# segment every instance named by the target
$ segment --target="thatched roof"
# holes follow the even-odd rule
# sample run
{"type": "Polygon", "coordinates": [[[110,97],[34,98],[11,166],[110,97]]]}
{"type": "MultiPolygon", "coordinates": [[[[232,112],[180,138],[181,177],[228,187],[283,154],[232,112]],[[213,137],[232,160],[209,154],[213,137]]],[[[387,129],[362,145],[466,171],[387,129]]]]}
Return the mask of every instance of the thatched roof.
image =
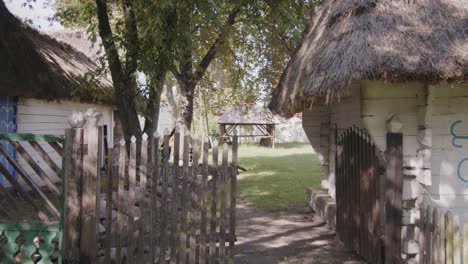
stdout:
{"type": "Polygon", "coordinates": [[[270,110],[257,106],[252,107],[236,107],[231,109],[223,114],[218,120],[218,124],[228,124],[247,125],[264,124],[262,125],[269,124],[276,124],[281,123],[272,113],[270,110]]]}
{"type": "Polygon", "coordinates": [[[98,69],[96,63],[82,53],[77,51],[69,45],[56,40],[31,28],[10,13],[2,0],[0,2],[0,96],[17,96],[55,100],[64,99],[70,99],[89,102],[112,103],[112,82],[105,76],[95,74],[98,69]]]}
{"type": "Polygon", "coordinates": [[[60,30],[56,31],[44,32],[48,35],[60,41],[70,45],[77,50],[83,53],[88,57],[96,61],[99,57],[100,47],[101,43],[99,38],[94,41],[92,40],[90,34],[83,31],[77,30],[60,30]]]}
{"type": "Polygon", "coordinates": [[[296,51],[282,75],[279,84],[273,92],[273,97],[269,107],[273,112],[288,117],[309,107],[316,100],[320,99],[329,103],[338,98],[348,84],[354,80],[418,81],[436,82],[440,81],[457,82],[466,82],[468,78],[468,5],[466,0],[426,0],[422,1],[354,0],[325,0],[314,10],[310,27],[304,36],[302,44],[296,51]]]}

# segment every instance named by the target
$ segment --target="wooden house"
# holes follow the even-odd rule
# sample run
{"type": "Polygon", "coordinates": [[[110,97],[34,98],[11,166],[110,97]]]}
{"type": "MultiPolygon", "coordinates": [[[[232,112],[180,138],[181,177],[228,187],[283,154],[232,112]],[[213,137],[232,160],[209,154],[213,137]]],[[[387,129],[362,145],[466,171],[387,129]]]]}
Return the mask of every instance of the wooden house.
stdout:
{"type": "Polygon", "coordinates": [[[408,261],[418,259],[417,224],[421,214],[421,209],[428,205],[460,214],[468,214],[468,15],[468,4],[462,0],[390,1],[361,0],[357,1],[324,0],[312,13],[310,24],[300,45],[285,69],[275,90],[269,108],[275,113],[288,118],[299,112],[303,112],[303,126],[314,149],[321,157],[324,173],[328,179],[330,197],[340,196],[339,191],[335,192],[336,158],[338,149],[336,142],[353,124],[370,134],[370,139],[382,153],[386,150],[386,137],[388,121],[402,127],[403,140],[402,229],[402,257],[408,261]]]}
{"type": "MultiPolygon", "coordinates": [[[[38,31],[23,23],[9,12],[2,0],[0,3],[0,133],[25,133],[59,135],[64,135],[64,129],[69,127],[67,117],[73,111],[84,111],[90,108],[95,108],[103,114],[100,124],[107,128],[107,137],[112,140],[114,123],[114,111],[112,83],[105,75],[99,74],[97,64],[83,53],[68,45],[38,31]]],[[[62,162],[57,155],[56,162],[59,166],[62,162]]],[[[17,157],[20,163],[26,163],[21,158],[17,157]]],[[[16,155],[15,151],[10,147],[11,154],[16,155]]],[[[43,166],[45,171],[50,170],[47,166],[43,166]]],[[[30,174],[35,175],[31,169],[30,174]]]]}

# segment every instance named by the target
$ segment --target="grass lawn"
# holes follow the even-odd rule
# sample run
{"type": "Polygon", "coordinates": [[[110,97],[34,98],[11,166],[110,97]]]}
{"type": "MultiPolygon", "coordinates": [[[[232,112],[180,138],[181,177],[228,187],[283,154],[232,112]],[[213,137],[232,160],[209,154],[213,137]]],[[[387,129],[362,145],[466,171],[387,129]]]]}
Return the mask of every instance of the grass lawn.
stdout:
{"type": "Polygon", "coordinates": [[[266,210],[277,210],[299,205],[305,201],[305,187],[319,187],[322,179],[320,173],[320,166],[310,144],[277,144],[275,149],[265,148],[249,145],[241,145],[239,149],[239,165],[247,169],[247,172],[241,172],[238,179],[238,193],[239,197],[246,200],[254,206],[266,210]]]}

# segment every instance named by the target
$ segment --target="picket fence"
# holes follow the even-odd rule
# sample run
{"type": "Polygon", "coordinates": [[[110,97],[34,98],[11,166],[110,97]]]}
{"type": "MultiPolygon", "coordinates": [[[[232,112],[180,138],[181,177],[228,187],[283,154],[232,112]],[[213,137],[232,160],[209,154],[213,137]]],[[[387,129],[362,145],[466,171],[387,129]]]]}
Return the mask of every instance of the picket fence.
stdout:
{"type": "Polygon", "coordinates": [[[420,263],[449,263],[451,264],[468,263],[468,218],[463,216],[457,215],[450,211],[446,211],[444,212],[439,209],[428,206],[421,210],[421,213],[419,226],[420,228],[419,238],[420,258],[420,263]]]}
{"type": "Polygon", "coordinates": [[[123,139],[118,147],[100,150],[101,133],[98,127],[70,129],[66,130],[66,140],[73,143],[66,145],[65,152],[73,154],[66,157],[65,164],[64,258],[66,262],[99,263],[233,263],[234,259],[237,164],[238,137],[234,135],[231,147],[226,144],[219,146],[216,140],[212,141],[210,162],[210,143],[207,137],[202,140],[185,132],[183,137],[178,129],[172,138],[167,130],[161,138],[157,134],[149,138],[145,135],[139,140],[133,136],[128,146],[123,139]],[[233,153],[229,162],[229,149],[233,153]],[[218,156],[222,157],[219,163],[218,156]]]}

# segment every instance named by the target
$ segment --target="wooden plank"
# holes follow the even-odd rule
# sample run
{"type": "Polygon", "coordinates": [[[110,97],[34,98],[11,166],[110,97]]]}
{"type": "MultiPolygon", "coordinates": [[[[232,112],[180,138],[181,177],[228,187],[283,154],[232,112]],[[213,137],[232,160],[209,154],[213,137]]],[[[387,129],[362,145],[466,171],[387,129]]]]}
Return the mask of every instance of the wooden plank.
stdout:
{"type": "Polygon", "coordinates": [[[56,142],[63,143],[64,139],[64,138],[59,136],[53,135],[41,135],[26,133],[0,133],[0,140],[15,141],[26,141],[47,142],[56,142]]]}
{"type": "Polygon", "coordinates": [[[419,255],[420,261],[421,263],[425,263],[426,255],[426,241],[427,227],[427,223],[426,212],[424,208],[420,208],[420,222],[419,226],[420,230],[419,235],[418,241],[419,239],[419,255]]]}
{"type": "Polygon", "coordinates": [[[61,156],[63,156],[63,150],[61,146],[56,142],[48,142],[49,145],[61,156]]]}
{"type": "Polygon", "coordinates": [[[453,241],[454,243],[453,217],[452,213],[448,212],[447,212],[445,216],[445,224],[446,244],[446,250],[445,248],[446,254],[446,263],[453,263],[454,257],[454,248],[453,241]]]}
{"type": "Polygon", "coordinates": [[[134,235],[135,229],[135,212],[136,194],[135,190],[136,182],[136,172],[137,146],[136,137],[132,135],[130,146],[130,155],[128,173],[129,177],[128,184],[128,202],[127,206],[128,220],[128,231],[127,254],[127,263],[130,264],[135,263],[135,257],[134,255],[136,247],[136,243],[134,235]]]}
{"type": "Polygon", "coordinates": [[[61,194],[57,186],[53,183],[49,177],[42,169],[32,158],[21,145],[19,142],[15,141],[10,141],[12,145],[23,158],[36,173],[42,180],[46,185],[53,195],[54,194],[58,198],[61,194]]]}
{"type": "Polygon", "coordinates": [[[158,254],[159,247],[157,247],[158,243],[157,237],[156,226],[158,217],[157,202],[157,193],[159,177],[159,162],[159,136],[156,132],[151,139],[151,148],[150,165],[151,189],[151,200],[150,217],[151,221],[150,232],[150,263],[154,263],[158,254]]]}
{"type": "Polygon", "coordinates": [[[220,228],[219,249],[219,262],[224,264],[226,257],[225,239],[226,227],[226,181],[228,170],[228,147],[227,143],[223,143],[222,162],[221,178],[220,185],[221,195],[220,199],[221,201],[220,216],[220,228]]]}
{"type": "Polygon", "coordinates": [[[167,213],[168,191],[168,181],[169,159],[169,146],[170,132],[166,129],[164,133],[163,152],[163,157],[162,180],[162,194],[160,216],[161,221],[160,228],[160,246],[159,263],[166,263],[167,237],[167,213]]]}
{"type": "Polygon", "coordinates": [[[201,200],[201,210],[200,233],[200,263],[205,264],[206,262],[206,258],[207,248],[206,244],[207,224],[207,196],[208,188],[207,183],[209,171],[208,168],[209,142],[209,138],[205,136],[203,142],[203,146],[202,163],[203,161],[202,170],[202,176],[201,191],[200,191],[202,195],[201,200]]]}
{"type": "Polygon", "coordinates": [[[65,131],[66,139],[65,147],[67,155],[65,156],[64,173],[63,185],[64,187],[64,201],[63,224],[64,228],[63,247],[63,253],[64,261],[71,263],[79,262],[79,251],[80,227],[79,223],[81,215],[81,194],[79,186],[81,182],[82,172],[82,149],[83,131],[80,127],[76,129],[68,129],[65,131]]]}
{"type": "Polygon", "coordinates": [[[58,178],[61,178],[62,174],[61,176],[62,171],[59,167],[48,154],[43,148],[41,145],[34,141],[29,141],[29,143],[33,148],[42,158],[45,162],[55,173],[58,178]]]}
{"type": "Polygon", "coordinates": [[[441,262],[440,257],[440,249],[439,251],[440,245],[440,230],[439,213],[437,209],[438,208],[434,208],[432,217],[433,225],[433,240],[432,247],[430,252],[432,252],[433,256],[434,263],[439,263],[441,262]]]}
{"type": "Polygon", "coordinates": [[[98,127],[90,125],[84,128],[83,140],[87,147],[87,154],[83,156],[82,196],[81,232],[80,258],[86,262],[88,261],[92,263],[96,262],[97,252],[97,227],[98,211],[96,206],[98,193],[97,186],[98,188],[99,167],[98,152],[99,132],[98,127]]]}
{"type": "Polygon", "coordinates": [[[212,199],[211,203],[210,228],[210,252],[209,250],[210,258],[210,263],[216,263],[217,256],[216,251],[216,241],[215,239],[217,223],[217,196],[218,166],[218,143],[215,139],[212,146],[213,164],[212,163],[213,169],[212,182],[211,199],[212,199]]]}
{"type": "Polygon", "coordinates": [[[425,250],[425,261],[428,263],[433,263],[432,253],[431,250],[433,239],[432,240],[433,230],[433,224],[431,220],[432,218],[432,208],[429,206],[426,207],[425,217],[424,221],[426,222],[425,239],[426,237],[425,250]]]}
{"type": "Polygon", "coordinates": [[[458,215],[453,215],[453,263],[456,264],[462,264],[461,260],[462,260],[461,256],[462,252],[462,244],[460,238],[461,234],[460,233],[461,229],[460,228],[460,219],[458,215]]]}
{"type": "Polygon", "coordinates": [[[441,244],[439,250],[440,248],[440,254],[441,263],[446,263],[446,230],[446,219],[445,214],[441,213],[440,214],[439,220],[440,232],[440,242],[441,244]]]}
{"type": "Polygon", "coordinates": [[[117,229],[118,231],[116,239],[116,262],[120,264],[122,261],[122,251],[124,240],[123,242],[124,234],[124,210],[125,204],[124,200],[125,192],[125,179],[126,173],[125,175],[126,167],[126,149],[125,140],[121,138],[119,150],[118,171],[118,195],[117,199],[118,203],[117,214],[117,229]]]}
{"type": "Polygon", "coordinates": [[[463,251],[463,263],[468,263],[468,218],[463,218],[463,235],[462,239],[463,251]]]}
{"type": "Polygon", "coordinates": [[[190,152],[190,136],[186,133],[183,140],[183,160],[182,179],[181,202],[182,207],[181,214],[182,215],[181,220],[181,232],[180,241],[181,249],[179,258],[182,263],[186,263],[188,260],[188,255],[187,246],[188,242],[187,238],[188,228],[187,222],[188,208],[188,184],[189,174],[190,152]]]}
{"type": "Polygon", "coordinates": [[[179,200],[179,176],[180,146],[180,131],[177,127],[174,137],[173,160],[173,169],[172,178],[173,176],[172,185],[173,189],[172,194],[172,202],[171,217],[172,221],[170,221],[170,264],[176,264],[176,259],[177,253],[179,249],[180,235],[180,231],[178,227],[178,224],[180,217],[178,210],[179,200]]]}
{"type": "MultiPolygon", "coordinates": [[[[0,154],[4,156],[9,163],[13,166],[16,171],[28,185],[41,199],[45,204],[45,205],[54,218],[60,218],[60,214],[58,210],[52,203],[45,195],[35,183],[14,158],[8,152],[0,143],[0,154]]],[[[18,188],[19,184],[17,184],[17,180],[9,173],[2,172],[6,178],[8,173],[11,177],[9,180],[11,184],[16,186],[15,188],[19,191],[23,191],[23,196],[29,200],[29,195],[24,195],[25,191],[21,186],[19,190],[18,188]]],[[[34,201],[31,205],[37,205],[34,201]]],[[[42,213],[42,209],[37,212],[42,213]]],[[[2,167],[7,171],[6,168],[2,167]]]]}
{"type": "Polygon", "coordinates": [[[236,207],[237,199],[236,201],[237,189],[237,164],[238,146],[238,142],[237,131],[234,131],[234,134],[232,144],[232,164],[230,168],[231,170],[230,177],[231,175],[230,181],[231,185],[230,194],[230,212],[229,235],[230,233],[229,240],[229,264],[234,264],[234,250],[236,235],[236,207]]]}
{"type": "Polygon", "coordinates": [[[397,263],[401,262],[401,238],[402,200],[403,172],[402,163],[403,165],[403,153],[402,149],[403,141],[403,135],[400,133],[387,133],[386,166],[386,182],[385,201],[386,207],[385,240],[385,263],[397,263]]]}
{"type": "Polygon", "coordinates": [[[137,259],[137,263],[146,263],[146,261],[144,253],[144,249],[147,244],[145,239],[146,235],[145,233],[147,209],[147,178],[148,166],[148,138],[147,134],[143,134],[142,138],[141,147],[141,158],[139,170],[140,181],[141,193],[141,198],[139,202],[140,206],[140,212],[139,219],[140,217],[139,226],[138,247],[137,254],[138,252],[137,259]]]}
{"type": "Polygon", "coordinates": [[[113,178],[114,170],[113,172],[114,158],[114,153],[113,144],[111,143],[109,144],[110,150],[107,152],[109,153],[107,165],[106,184],[106,202],[105,215],[106,219],[105,226],[105,230],[104,253],[104,263],[110,263],[111,259],[111,253],[112,231],[112,205],[113,183],[113,178]]]}
{"type": "Polygon", "coordinates": [[[191,203],[190,209],[192,217],[192,223],[190,226],[190,237],[189,244],[190,242],[189,261],[190,264],[194,264],[197,262],[196,258],[197,254],[196,235],[196,228],[199,223],[199,212],[198,197],[197,193],[198,185],[198,171],[199,149],[199,140],[197,135],[194,135],[192,139],[192,154],[193,160],[192,158],[191,175],[191,186],[190,191],[191,203]]]}

